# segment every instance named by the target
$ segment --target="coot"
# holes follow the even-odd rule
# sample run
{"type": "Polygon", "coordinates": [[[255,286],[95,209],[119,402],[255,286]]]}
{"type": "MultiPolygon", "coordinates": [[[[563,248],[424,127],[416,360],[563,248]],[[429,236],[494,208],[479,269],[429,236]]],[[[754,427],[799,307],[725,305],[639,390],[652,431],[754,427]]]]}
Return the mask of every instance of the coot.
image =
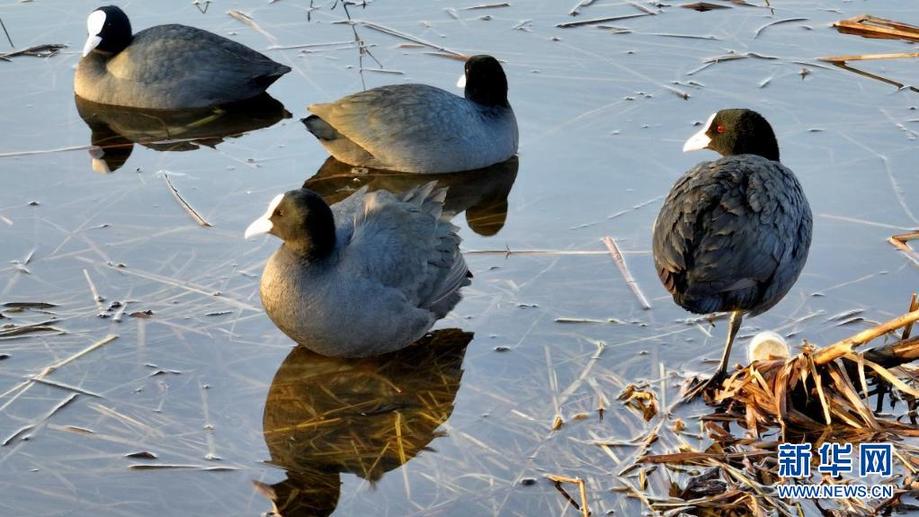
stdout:
{"type": "Polygon", "coordinates": [[[306,189],[293,190],[274,198],[263,216],[252,223],[245,232],[246,238],[267,232],[278,237],[284,242],[267,262],[260,283],[261,300],[271,320],[292,339],[315,352],[329,356],[361,357],[379,355],[406,347],[425,335],[437,319],[444,317],[461,299],[460,288],[469,284],[470,274],[460,252],[457,228],[442,216],[445,193],[431,182],[398,196],[386,191],[368,192],[366,186],[330,208],[318,194],[306,189]]]}
{"type": "Polygon", "coordinates": [[[96,103],[139,108],[173,110],[204,107],[234,102],[255,97],[291,69],[241,44],[201,29],[175,24],[155,26],[133,34],[130,22],[126,14],[117,6],[104,6],[93,11],[87,18],[88,37],[83,49],[83,56],[76,69],[74,87],[77,96],[96,103]]]}
{"type": "Polygon", "coordinates": [[[802,188],[793,172],[779,162],[779,148],[771,126],[759,113],[746,109],[726,109],[711,115],[702,129],[685,142],[684,151],[711,149],[723,155],[719,160],[700,163],[677,180],[665,201],[653,227],[653,256],[659,277],[678,305],[694,313],[730,312],[730,326],[722,357],[714,378],[689,390],[690,399],[707,386],[720,383],[726,373],[732,344],[744,315],[754,316],[768,310],[782,299],[796,281],[806,262],[812,234],[812,215],[802,188]]]}
{"type": "Polygon", "coordinates": [[[507,79],[499,62],[491,56],[480,55],[469,58],[465,65],[465,97],[460,97],[444,90],[423,84],[407,84],[384,86],[347,96],[330,103],[309,105],[308,110],[314,114],[302,120],[307,128],[337,160],[353,165],[407,172],[437,173],[462,171],[482,168],[507,160],[517,152],[518,134],[516,119],[507,98],[508,86],[507,79]]]}

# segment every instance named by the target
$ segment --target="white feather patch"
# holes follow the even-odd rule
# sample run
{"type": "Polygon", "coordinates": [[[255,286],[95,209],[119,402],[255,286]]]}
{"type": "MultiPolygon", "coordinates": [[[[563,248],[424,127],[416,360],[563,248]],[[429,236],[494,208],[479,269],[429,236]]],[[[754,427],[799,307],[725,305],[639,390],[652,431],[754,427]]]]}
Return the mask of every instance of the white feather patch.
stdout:
{"type": "Polygon", "coordinates": [[[106,21],[106,13],[101,10],[96,10],[89,15],[87,19],[87,31],[89,36],[97,36],[101,33],[106,21]]]}
{"type": "Polygon", "coordinates": [[[106,13],[101,10],[91,12],[87,19],[87,27],[88,37],[84,44],[82,52],[82,56],[85,57],[97,47],[102,41],[102,39],[99,35],[103,29],[106,21],[106,13]]]}

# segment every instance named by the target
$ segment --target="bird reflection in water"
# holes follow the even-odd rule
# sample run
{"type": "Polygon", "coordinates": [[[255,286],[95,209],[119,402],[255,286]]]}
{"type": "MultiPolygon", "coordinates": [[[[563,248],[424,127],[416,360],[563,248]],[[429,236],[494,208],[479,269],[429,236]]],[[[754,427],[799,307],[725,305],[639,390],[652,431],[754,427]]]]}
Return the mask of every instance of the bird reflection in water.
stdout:
{"type": "Polygon", "coordinates": [[[91,147],[89,151],[92,161],[92,169],[96,172],[107,174],[116,171],[123,166],[132,153],[134,143],[159,151],[188,151],[198,149],[202,146],[213,148],[229,137],[236,137],[251,131],[271,126],[280,121],[291,116],[281,103],[266,93],[253,99],[237,103],[208,108],[176,111],[148,110],[97,104],[75,96],[75,101],[79,115],[91,130],[91,147]]]}
{"type": "Polygon", "coordinates": [[[303,186],[319,194],[330,204],[341,200],[365,185],[372,191],[385,190],[392,192],[403,192],[432,181],[438,181],[438,187],[448,187],[444,210],[451,218],[465,211],[467,223],[474,232],[482,236],[495,236],[505,225],[508,209],[508,197],[513,187],[519,166],[518,158],[514,156],[508,160],[482,169],[453,173],[422,174],[418,173],[406,173],[352,166],[329,157],[315,175],[305,181],[303,186]]]}
{"type": "Polygon", "coordinates": [[[466,348],[474,336],[456,328],[433,331],[412,346],[391,354],[363,359],[344,359],[321,356],[301,347],[294,348],[276,373],[269,390],[263,417],[263,433],[273,464],[287,470],[287,479],[271,485],[255,481],[256,489],[273,502],[273,515],[291,517],[331,514],[337,506],[341,487],[340,473],[351,473],[373,484],[423,451],[437,437],[443,434],[437,430],[451,415],[462,375],[462,364],[466,348]]]}

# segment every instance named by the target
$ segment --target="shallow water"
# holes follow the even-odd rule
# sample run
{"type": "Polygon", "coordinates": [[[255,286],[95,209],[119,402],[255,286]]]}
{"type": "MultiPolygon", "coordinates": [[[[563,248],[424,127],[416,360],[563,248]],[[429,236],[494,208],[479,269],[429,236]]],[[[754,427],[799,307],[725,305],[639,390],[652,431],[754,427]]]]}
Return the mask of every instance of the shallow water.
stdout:
{"type": "MultiPolygon", "coordinates": [[[[620,493],[617,474],[635,448],[593,446],[593,439],[628,440],[648,429],[640,417],[614,400],[626,384],[651,379],[673,400],[683,369],[708,371],[720,352],[725,329],[691,325],[658,283],[649,254],[651,224],[670,185],[683,171],[712,153],[681,154],[681,144],[712,111],[732,105],[754,108],[767,116],[778,134],[784,163],[798,173],[815,215],[814,239],[806,271],[784,301],[766,314],[745,322],[742,338],[759,329],[778,329],[815,343],[829,343],[860,330],[865,322],[842,326],[830,316],[856,308],[866,320],[884,320],[904,311],[918,278],[916,266],[884,241],[919,224],[919,95],[818,62],[816,56],[913,51],[909,44],[838,34],[829,23],[863,12],[916,24],[919,8],[911,2],[783,2],[774,10],[737,6],[703,13],[670,5],[657,15],[617,20],[600,27],[556,28],[559,22],[642,13],[629,3],[598,0],[574,19],[566,14],[576,1],[511,1],[511,7],[462,10],[476,2],[376,2],[350,14],[465,54],[490,53],[504,60],[521,135],[516,177],[488,184],[499,193],[486,201],[486,230],[457,216],[474,279],[460,305],[437,326],[473,334],[463,355],[424,361],[411,373],[379,363],[334,365],[302,358],[260,310],[256,278],[277,241],[243,241],[242,231],[276,193],[300,186],[319,171],[328,155],[298,121],[309,103],[333,99],[361,88],[409,80],[450,87],[461,71],[460,63],[362,25],[356,29],[388,73],[378,72],[368,56],[359,72],[359,53],[341,7],[308,10],[299,2],[213,2],[204,15],[189,1],[122,2],[135,28],[178,21],[230,36],[295,68],[268,91],[293,115],[263,129],[215,142],[182,142],[181,150],[135,144],[114,174],[94,173],[91,131],[76,110],[71,82],[92,1],[44,1],[0,4],[0,15],[16,46],[65,42],[71,47],[48,59],[21,57],[0,64],[0,175],[0,302],[49,302],[56,307],[3,313],[14,323],[49,321],[59,330],[0,340],[0,446],[0,515],[254,515],[272,507],[253,485],[331,487],[341,471],[339,493],[315,498],[341,515],[492,514],[528,515],[577,513],[543,476],[547,474],[585,477],[593,513],[637,514],[641,503],[620,493]],[[320,374],[338,366],[342,376],[292,383],[287,419],[327,426],[309,447],[279,455],[270,444],[277,421],[263,427],[263,412],[272,407],[282,364],[320,374]],[[336,426],[328,404],[352,377],[372,401],[370,413],[403,420],[336,426]],[[653,309],[643,311],[600,241],[613,235],[653,309]],[[50,365],[59,365],[47,378],[84,391],[64,407],[46,416],[74,392],[45,384],[19,385],[50,365]],[[162,171],[178,191],[214,227],[202,228],[176,203],[162,171]],[[699,70],[705,59],[730,52],[776,57],[724,61],[699,70]],[[237,7],[253,17],[261,33],[226,14],[237,7]],[[340,445],[339,432],[366,445],[352,454],[340,445]],[[110,334],[118,338],[72,358],[110,334]],[[601,320],[608,323],[563,323],[558,318],[601,320]],[[265,50],[315,43],[335,43],[303,49],[265,50]],[[302,473],[312,468],[324,474],[322,483],[302,473]],[[788,17],[807,19],[767,26],[788,17]],[[551,431],[557,414],[565,426],[551,431]],[[155,459],[124,455],[151,452],[155,459]]],[[[908,84],[919,84],[915,61],[857,62],[856,67],[908,84]]],[[[481,205],[472,188],[455,211],[481,205]]],[[[342,406],[353,418],[355,402],[341,394],[342,406]]]]}

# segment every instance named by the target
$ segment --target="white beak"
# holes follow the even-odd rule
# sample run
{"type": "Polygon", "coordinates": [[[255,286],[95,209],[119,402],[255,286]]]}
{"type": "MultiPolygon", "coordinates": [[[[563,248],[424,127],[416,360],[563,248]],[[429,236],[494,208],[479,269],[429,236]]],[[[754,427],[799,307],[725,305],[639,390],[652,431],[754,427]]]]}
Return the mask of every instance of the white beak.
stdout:
{"type": "Polygon", "coordinates": [[[685,142],[682,150],[685,152],[706,149],[711,142],[710,137],[706,134],[710,127],[716,115],[713,113],[708,119],[701,130],[692,136],[685,142]]]}
{"type": "Polygon", "coordinates": [[[245,231],[244,238],[247,239],[259,235],[263,235],[269,233],[273,228],[273,224],[270,219],[273,213],[284,197],[284,194],[278,194],[269,204],[268,210],[259,218],[252,222],[245,231]]]}
{"type": "Polygon", "coordinates": [[[466,84],[466,76],[464,72],[459,78],[456,84],[457,89],[458,88],[465,88],[466,84]]]}
{"type": "Polygon", "coordinates": [[[87,38],[82,51],[82,56],[85,57],[91,52],[102,42],[102,38],[97,35],[92,35],[87,38]]]}
{"type": "Polygon", "coordinates": [[[245,239],[249,239],[255,236],[267,234],[272,230],[273,226],[272,222],[267,218],[263,216],[250,224],[245,231],[244,236],[245,239]]]}

